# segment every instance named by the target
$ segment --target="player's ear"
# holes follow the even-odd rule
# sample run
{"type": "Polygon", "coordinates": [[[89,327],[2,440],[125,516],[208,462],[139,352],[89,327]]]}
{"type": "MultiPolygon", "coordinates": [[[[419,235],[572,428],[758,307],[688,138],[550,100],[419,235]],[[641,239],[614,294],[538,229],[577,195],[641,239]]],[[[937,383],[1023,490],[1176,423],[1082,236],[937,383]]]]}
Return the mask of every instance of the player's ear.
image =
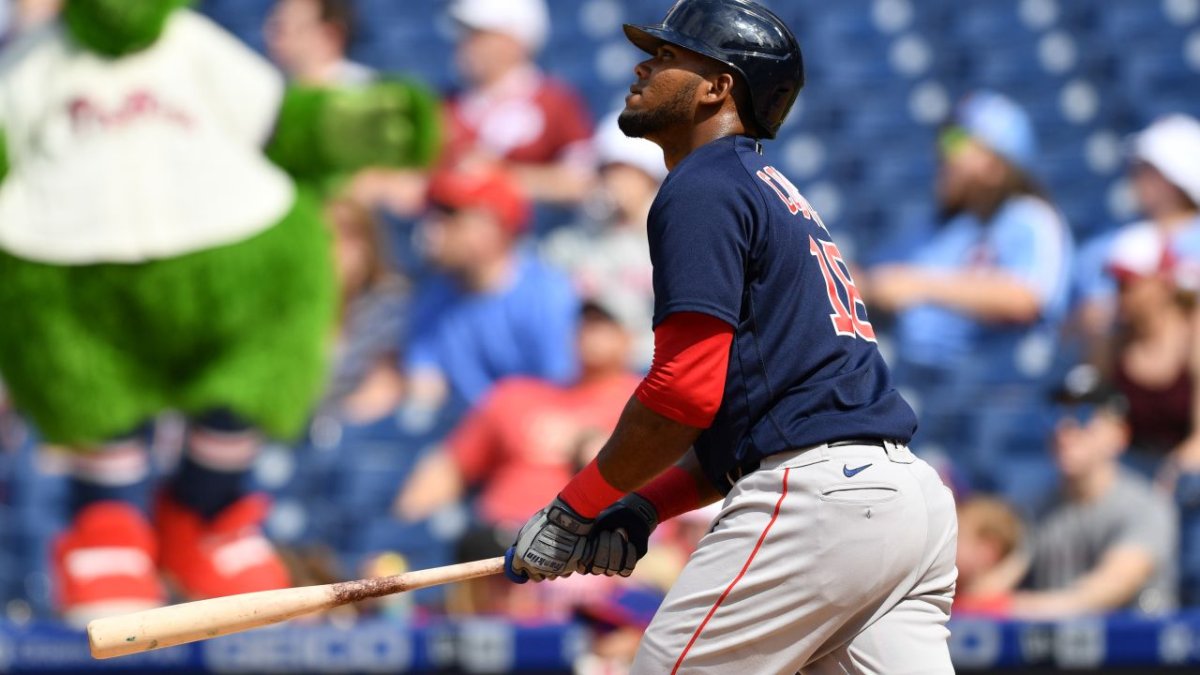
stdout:
{"type": "Polygon", "coordinates": [[[727,72],[717,72],[705,78],[703,94],[703,102],[709,104],[720,104],[732,97],[735,80],[732,74],[727,72]]]}

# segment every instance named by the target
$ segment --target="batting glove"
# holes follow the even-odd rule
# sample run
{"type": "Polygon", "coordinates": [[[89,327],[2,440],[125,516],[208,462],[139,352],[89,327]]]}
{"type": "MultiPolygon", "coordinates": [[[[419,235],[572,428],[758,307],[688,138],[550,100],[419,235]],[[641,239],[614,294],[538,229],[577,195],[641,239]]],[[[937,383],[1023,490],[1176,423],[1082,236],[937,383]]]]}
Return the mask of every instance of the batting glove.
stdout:
{"type": "Polygon", "coordinates": [[[550,505],[537,513],[522,527],[515,543],[506,557],[505,573],[510,579],[520,583],[530,579],[537,581],[569,576],[578,570],[587,537],[594,521],[578,514],[563,500],[556,498],[550,505]]]}
{"type": "Polygon", "coordinates": [[[652,503],[637,493],[630,493],[601,513],[588,537],[584,555],[580,564],[583,572],[589,574],[629,577],[636,564],[647,552],[649,538],[658,523],[657,510],[652,503]]]}

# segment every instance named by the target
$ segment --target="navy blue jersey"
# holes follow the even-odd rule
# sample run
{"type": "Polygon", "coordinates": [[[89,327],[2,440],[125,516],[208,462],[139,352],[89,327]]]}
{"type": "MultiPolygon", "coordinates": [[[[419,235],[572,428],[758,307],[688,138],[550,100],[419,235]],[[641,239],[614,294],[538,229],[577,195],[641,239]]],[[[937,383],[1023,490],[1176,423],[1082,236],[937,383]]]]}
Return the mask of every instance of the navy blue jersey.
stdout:
{"type": "Polygon", "coordinates": [[[724,492],[730,487],[725,474],[772,454],[836,440],[860,438],[910,440],[916,426],[915,414],[893,387],[862,302],[828,230],[798,190],[758,153],[755,140],[737,136],[717,140],[692,152],[667,176],[651,209],[648,223],[655,292],[655,326],[675,312],[699,312],[719,318],[735,327],[723,400],[713,423],[697,440],[694,447],[708,477],[724,492]]]}

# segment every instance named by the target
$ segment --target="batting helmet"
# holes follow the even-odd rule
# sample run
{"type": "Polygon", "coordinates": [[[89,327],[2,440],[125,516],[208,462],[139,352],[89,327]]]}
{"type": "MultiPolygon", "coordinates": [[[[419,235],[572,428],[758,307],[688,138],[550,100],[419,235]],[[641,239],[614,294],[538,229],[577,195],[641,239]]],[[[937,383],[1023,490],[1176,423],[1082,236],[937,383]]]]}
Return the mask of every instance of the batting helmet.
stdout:
{"type": "Polygon", "coordinates": [[[804,84],[803,57],[795,36],[782,20],[764,7],[748,0],[678,0],[659,25],[649,26],[624,25],[624,31],[629,40],[641,50],[653,54],[662,42],[670,43],[714,59],[728,66],[740,75],[748,88],[756,124],[765,138],[774,138],[804,84]]]}

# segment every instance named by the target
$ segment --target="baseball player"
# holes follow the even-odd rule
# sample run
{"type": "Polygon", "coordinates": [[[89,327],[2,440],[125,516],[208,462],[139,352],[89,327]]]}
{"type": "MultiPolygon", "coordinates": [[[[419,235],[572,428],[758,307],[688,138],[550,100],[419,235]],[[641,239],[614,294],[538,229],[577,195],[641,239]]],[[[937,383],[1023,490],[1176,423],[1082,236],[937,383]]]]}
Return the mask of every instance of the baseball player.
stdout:
{"type": "Polygon", "coordinates": [[[650,211],[648,224],[655,293],[655,360],[599,456],[523,527],[508,555],[507,573],[516,581],[553,579],[578,572],[628,575],[645,548],[655,524],[724,497],[722,510],[649,626],[632,669],[636,673],[952,673],[945,625],[953,597],[956,523],[952,498],[933,470],[905,447],[917,424],[913,412],[894,390],[857,290],[830,232],[796,187],[763,156],[760,139],[773,139],[803,84],[802,54],[792,32],[775,14],[747,0],[678,0],[659,26],[624,26],[627,37],[651,57],[640,63],[620,120],[623,132],[658,143],[670,171],[650,211]]]}

